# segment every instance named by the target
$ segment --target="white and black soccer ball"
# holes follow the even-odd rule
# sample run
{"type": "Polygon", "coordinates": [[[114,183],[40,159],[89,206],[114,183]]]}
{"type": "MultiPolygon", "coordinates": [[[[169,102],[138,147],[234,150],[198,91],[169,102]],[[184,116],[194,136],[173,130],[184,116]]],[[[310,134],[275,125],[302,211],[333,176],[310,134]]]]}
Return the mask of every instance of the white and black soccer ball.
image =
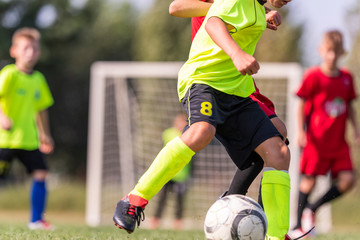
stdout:
{"type": "Polygon", "coordinates": [[[249,197],[242,195],[234,194],[236,195],[229,195],[219,199],[210,207],[205,218],[204,229],[207,240],[264,240],[267,230],[267,220],[264,211],[258,203],[249,197]]]}

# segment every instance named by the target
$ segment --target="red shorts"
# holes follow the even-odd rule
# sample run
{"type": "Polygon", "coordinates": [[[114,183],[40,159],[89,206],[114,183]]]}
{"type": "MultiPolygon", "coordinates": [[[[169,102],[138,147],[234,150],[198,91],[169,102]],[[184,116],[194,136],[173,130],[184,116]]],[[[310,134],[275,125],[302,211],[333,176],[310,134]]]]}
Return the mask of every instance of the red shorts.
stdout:
{"type": "Polygon", "coordinates": [[[250,95],[249,97],[256,102],[257,102],[260,107],[265,113],[269,118],[271,118],[276,117],[275,108],[275,107],[272,101],[260,93],[257,88],[257,91],[250,95]]]}
{"type": "Polygon", "coordinates": [[[300,164],[300,172],[303,174],[313,176],[322,175],[326,175],[330,170],[332,178],[337,178],[339,172],[346,171],[353,171],[353,166],[350,154],[350,151],[348,147],[344,147],[339,151],[337,153],[330,156],[324,156],[320,155],[319,151],[312,145],[308,145],[304,149],[301,157],[300,164]]]}

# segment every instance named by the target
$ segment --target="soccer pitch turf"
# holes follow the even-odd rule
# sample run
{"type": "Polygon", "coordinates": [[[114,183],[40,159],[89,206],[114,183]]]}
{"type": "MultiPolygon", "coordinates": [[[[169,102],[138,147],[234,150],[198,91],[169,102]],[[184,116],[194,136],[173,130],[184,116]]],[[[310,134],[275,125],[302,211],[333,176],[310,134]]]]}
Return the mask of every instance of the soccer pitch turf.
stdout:
{"type": "MultiPolygon", "coordinates": [[[[151,230],[137,229],[134,233],[130,235],[111,226],[106,226],[93,228],[85,226],[78,226],[62,224],[57,225],[57,229],[53,231],[29,231],[24,224],[16,224],[2,223],[0,227],[0,240],[7,240],[17,239],[26,240],[72,240],[70,239],[79,240],[88,240],[92,239],[97,240],[113,240],[117,239],[136,240],[205,240],[204,233],[200,230],[173,231],[171,230],[151,230]]],[[[311,239],[318,240],[356,240],[360,239],[360,234],[342,233],[335,233],[331,234],[319,236],[311,239]]]]}
{"type": "MultiPolygon", "coordinates": [[[[201,229],[197,230],[171,231],[173,230],[149,230],[145,229],[147,221],[152,217],[148,214],[145,222],[132,234],[128,234],[124,231],[112,225],[92,228],[85,224],[84,207],[84,193],[77,188],[73,191],[61,188],[61,195],[54,192],[50,195],[49,208],[45,218],[57,227],[54,231],[31,231],[27,229],[26,222],[29,216],[28,203],[27,196],[28,190],[11,188],[14,193],[8,191],[0,193],[0,240],[87,240],[113,240],[111,239],[137,240],[205,240],[205,235],[201,229]],[[64,195],[63,192],[69,193],[64,195]]],[[[358,208],[360,196],[356,190],[351,193],[334,202],[332,215],[333,221],[333,226],[331,234],[317,236],[314,240],[360,240],[360,208],[358,208]]]]}
{"type": "MultiPolygon", "coordinates": [[[[50,213],[52,221],[57,228],[53,231],[32,231],[27,229],[25,220],[28,212],[20,212],[14,211],[14,214],[7,221],[6,215],[11,214],[11,211],[0,211],[0,240],[113,240],[118,239],[123,240],[205,240],[205,236],[202,230],[184,230],[180,231],[168,230],[151,230],[139,228],[133,233],[129,234],[122,230],[120,230],[114,226],[89,227],[85,224],[82,215],[70,213],[50,213]]],[[[352,232],[352,230],[341,230],[335,229],[333,233],[325,235],[320,235],[310,239],[319,240],[356,240],[360,239],[360,231],[356,232],[352,232]]]]}

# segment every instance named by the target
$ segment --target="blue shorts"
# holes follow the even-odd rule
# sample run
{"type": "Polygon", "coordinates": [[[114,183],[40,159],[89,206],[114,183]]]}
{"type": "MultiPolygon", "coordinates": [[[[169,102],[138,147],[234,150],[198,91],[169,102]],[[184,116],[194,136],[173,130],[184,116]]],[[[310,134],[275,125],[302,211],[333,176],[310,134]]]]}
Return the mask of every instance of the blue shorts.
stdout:
{"type": "Polygon", "coordinates": [[[256,147],[266,140],[275,136],[281,137],[280,133],[276,129],[269,118],[259,106],[258,104],[249,97],[245,98],[224,93],[204,84],[194,84],[188,91],[183,99],[181,100],[182,104],[188,115],[189,125],[200,121],[208,122],[216,128],[216,137],[224,146],[231,158],[240,170],[246,169],[251,163],[248,159],[250,155],[256,147]]]}
{"type": "Polygon", "coordinates": [[[34,150],[10,149],[0,148],[0,178],[2,178],[6,177],[10,169],[11,164],[12,160],[16,158],[20,160],[25,167],[28,173],[32,173],[35,170],[48,170],[48,167],[46,163],[43,155],[38,149],[34,150]]]}

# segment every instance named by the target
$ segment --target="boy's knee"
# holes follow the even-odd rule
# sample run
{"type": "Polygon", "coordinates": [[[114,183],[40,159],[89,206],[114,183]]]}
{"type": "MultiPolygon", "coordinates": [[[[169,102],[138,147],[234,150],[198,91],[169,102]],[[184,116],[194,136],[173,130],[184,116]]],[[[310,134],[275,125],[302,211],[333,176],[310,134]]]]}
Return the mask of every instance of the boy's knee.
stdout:
{"type": "Polygon", "coordinates": [[[282,168],[285,168],[283,169],[278,169],[281,170],[287,170],[289,169],[290,161],[290,151],[287,145],[284,143],[281,147],[279,161],[281,162],[282,168]]]}
{"type": "Polygon", "coordinates": [[[349,191],[355,184],[356,180],[354,174],[350,172],[346,172],[348,173],[340,174],[338,181],[338,187],[339,191],[343,193],[344,192],[349,191]]]}
{"type": "Polygon", "coordinates": [[[181,138],[187,146],[193,150],[193,151],[197,152],[201,150],[207,146],[211,141],[215,135],[216,131],[215,127],[212,125],[206,122],[199,122],[191,125],[189,129],[184,133],[182,134],[181,138]]]}
{"type": "Polygon", "coordinates": [[[265,167],[269,167],[273,168],[277,170],[288,170],[290,162],[290,153],[289,149],[285,143],[279,138],[275,137],[267,140],[263,143],[256,149],[255,149],[263,159],[265,164],[265,167]]]}
{"type": "Polygon", "coordinates": [[[39,181],[45,181],[47,177],[48,173],[48,171],[46,170],[35,170],[33,173],[33,179],[39,181]]]}
{"type": "Polygon", "coordinates": [[[300,187],[300,191],[306,194],[310,193],[314,187],[316,182],[316,181],[315,177],[311,176],[309,176],[304,175],[301,179],[299,189],[300,187]]]}

